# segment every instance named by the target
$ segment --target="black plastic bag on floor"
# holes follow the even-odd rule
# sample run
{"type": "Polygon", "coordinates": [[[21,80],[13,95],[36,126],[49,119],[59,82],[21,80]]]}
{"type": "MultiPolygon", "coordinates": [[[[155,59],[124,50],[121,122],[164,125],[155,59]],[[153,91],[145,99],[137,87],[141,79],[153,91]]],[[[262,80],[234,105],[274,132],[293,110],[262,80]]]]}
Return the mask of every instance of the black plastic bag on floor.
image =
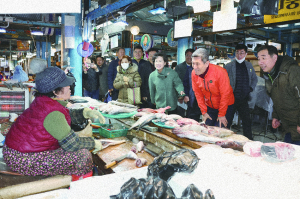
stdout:
{"type": "Polygon", "coordinates": [[[146,180],[144,179],[139,179],[131,178],[130,180],[123,184],[121,188],[120,193],[117,195],[110,196],[110,199],[176,199],[175,195],[172,189],[168,184],[168,183],[158,177],[155,178],[151,177],[146,180]]]}
{"type": "Polygon", "coordinates": [[[191,184],[183,191],[181,199],[203,199],[203,193],[193,184],[191,184]]]}
{"type": "Polygon", "coordinates": [[[158,176],[162,179],[166,181],[170,180],[170,179],[176,171],[177,172],[193,172],[196,167],[197,167],[199,160],[199,159],[194,151],[187,149],[182,149],[170,152],[165,152],[156,158],[154,160],[148,167],[147,177],[154,176],[158,176]]]}

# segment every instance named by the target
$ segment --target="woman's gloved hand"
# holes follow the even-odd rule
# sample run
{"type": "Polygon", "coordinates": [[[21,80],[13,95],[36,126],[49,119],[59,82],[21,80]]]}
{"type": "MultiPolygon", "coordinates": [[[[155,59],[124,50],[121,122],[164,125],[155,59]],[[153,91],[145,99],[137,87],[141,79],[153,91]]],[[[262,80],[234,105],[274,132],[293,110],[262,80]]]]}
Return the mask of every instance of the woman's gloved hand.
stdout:
{"type": "Polygon", "coordinates": [[[123,80],[124,82],[128,82],[129,80],[129,78],[127,76],[123,76],[123,80]]]}
{"type": "Polygon", "coordinates": [[[83,130],[75,132],[75,134],[76,134],[80,137],[92,137],[93,133],[92,134],[92,129],[91,122],[92,124],[91,120],[89,120],[87,125],[83,130]]]}
{"type": "Polygon", "coordinates": [[[93,151],[91,151],[95,154],[99,151],[103,149],[102,144],[100,140],[95,140],[95,147],[93,151]]]}
{"type": "Polygon", "coordinates": [[[105,119],[102,115],[98,110],[93,110],[89,108],[84,108],[83,112],[83,116],[88,119],[89,118],[98,118],[100,123],[104,124],[105,123],[105,119]]]}

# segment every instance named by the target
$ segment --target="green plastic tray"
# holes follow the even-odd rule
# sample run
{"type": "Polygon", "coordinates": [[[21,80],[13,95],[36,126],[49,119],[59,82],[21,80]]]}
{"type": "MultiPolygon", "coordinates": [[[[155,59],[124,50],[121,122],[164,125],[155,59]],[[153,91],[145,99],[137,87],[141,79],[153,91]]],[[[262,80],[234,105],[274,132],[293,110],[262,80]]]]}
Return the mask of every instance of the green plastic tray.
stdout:
{"type": "Polygon", "coordinates": [[[166,128],[172,129],[176,127],[170,126],[165,125],[165,123],[163,122],[154,122],[154,120],[151,121],[156,125],[161,127],[166,128]]]}
{"type": "Polygon", "coordinates": [[[129,128],[124,127],[124,129],[114,130],[108,130],[109,126],[109,124],[93,123],[95,125],[101,126],[101,128],[97,129],[93,129],[93,132],[99,132],[100,136],[107,138],[123,137],[127,135],[128,129],[129,128]]]}
{"type": "Polygon", "coordinates": [[[114,115],[107,114],[100,112],[104,117],[111,118],[120,119],[124,118],[128,118],[136,114],[138,112],[136,111],[128,113],[122,113],[114,115]]]}

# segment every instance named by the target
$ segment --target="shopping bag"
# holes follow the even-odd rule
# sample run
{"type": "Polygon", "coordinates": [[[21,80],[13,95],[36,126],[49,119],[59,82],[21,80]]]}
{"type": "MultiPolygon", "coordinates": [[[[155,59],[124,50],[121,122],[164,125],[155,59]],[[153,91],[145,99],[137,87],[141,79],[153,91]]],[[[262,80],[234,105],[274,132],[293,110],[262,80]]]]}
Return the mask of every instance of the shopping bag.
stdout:
{"type": "Polygon", "coordinates": [[[104,101],[105,103],[109,103],[107,102],[112,101],[112,96],[111,98],[110,92],[108,92],[105,94],[104,101]]]}
{"type": "Polygon", "coordinates": [[[142,104],[141,101],[141,96],[140,87],[136,87],[134,88],[127,88],[128,99],[128,103],[131,104],[135,105],[138,104],[142,104]]]}

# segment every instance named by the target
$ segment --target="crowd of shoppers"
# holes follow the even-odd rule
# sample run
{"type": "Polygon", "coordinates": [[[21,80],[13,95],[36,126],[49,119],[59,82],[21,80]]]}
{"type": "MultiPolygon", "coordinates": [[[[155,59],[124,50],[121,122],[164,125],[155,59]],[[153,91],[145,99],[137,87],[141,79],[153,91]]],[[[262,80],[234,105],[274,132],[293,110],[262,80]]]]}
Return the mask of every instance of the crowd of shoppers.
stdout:
{"type": "MultiPolygon", "coordinates": [[[[117,58],[107,66],[103,58],[99,56],[93,63],[83,65],[83,81],[84,95],[103,100],[105,93],[110,92],[112,99],[127,102],[126,96],[127,96],[126,88],[137,86],[141,88],[141,97],[142,101],[141,108],[158,108],[172,106],[167,113],[174,113],[179,114],[185,117],[200,121],[202,114],[202,120],[208,125],[215,125],[230,128],[232,123],[233,118],[236,111],[241,120],[244,135],[251,140],[253,139],[249,103],[251,94],[255,89],[258,80],[254,69],[251,63],[245,60],[247,55],[247,46],[243,44],[238,44],[235,48],[235,58],[229,63],[222,67],[210,63],[207,50],[203,49],[186,49],[184,62],[175,65],[171,68],[168,67],[168,61],[165,54],[160,53],[160,50],[153,48],[144,53],[142,46],[136,46],[133,51],[133,58],[125,56],[125,48],[120,48],[117,52],[117,58]],[[178,105],[183,102],[187,105],[187,109],[183,111],[178,105]],[[123,65],[128,63],[128,68],[124,67],[123,65]],[[145,55],[149,56],[147,60],[143,56],[145,55]]],[[[258,56],[259,64],[265,73],[267,91],[274,102],[272,127],[276,129],[281,125],[283,129],[285,142],[300,144],[300,125],[299,120],[300,105],[299,85],[300,70],[296,61],[288,56],[279,56],[276,47],[266,45],[258,49],[258,56]]]]}

